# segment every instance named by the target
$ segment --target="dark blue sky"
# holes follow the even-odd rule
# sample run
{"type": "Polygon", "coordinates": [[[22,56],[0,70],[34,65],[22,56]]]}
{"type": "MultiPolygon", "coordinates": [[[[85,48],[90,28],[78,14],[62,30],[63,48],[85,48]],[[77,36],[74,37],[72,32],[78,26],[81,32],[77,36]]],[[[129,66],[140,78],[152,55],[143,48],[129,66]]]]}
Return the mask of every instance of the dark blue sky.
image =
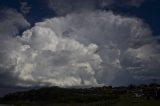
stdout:
{"type": "Polygon", "coordinates": [[[0,7],[3,8],[13,8],[19,11],[20,12],[21,12],[20,10],[20,6],[21,6],[20,2],[28,2],[28,4],[31,8],[30,12],[29,13],[24,15],[30,23],[34,24],[35,22],[42,21],[43,19],[55,16],[55,15],[54,11],[50,10],[47,5],[45,1],[44,3],[44,0],[0,0],[0,7]]]}
{"type": "MultiPolygon", "coordinates": [[[[135,16],[143,19],[144,21],[145,22],[149,24],[155,36],[160,35],[160,29],[159,31],[160,25],[160,0],[149,0],[145,2],[139,7],[129,6],[121,6],[117,5],[113,7],[109,8],[112,10],[117,13],[124,14],[122,15],[135,16]]],[[[20,11],[20,2],[27,1],[29,6],[31,6],[31,9],[29,13],[27,14],[25,14],[25,16],[29,22],[33,25],[36,22],[44,20],[46,18],[52,17],[56,16],[55,12],[49,8],[46,2],[46,0],[0,0],[0,7],[3,8],[14,8],[20,11]]],[[[103,9],[105,9],[104,7],[103,9]]],[[[107,8],[106,10],[108,10],[107,8]]]]}

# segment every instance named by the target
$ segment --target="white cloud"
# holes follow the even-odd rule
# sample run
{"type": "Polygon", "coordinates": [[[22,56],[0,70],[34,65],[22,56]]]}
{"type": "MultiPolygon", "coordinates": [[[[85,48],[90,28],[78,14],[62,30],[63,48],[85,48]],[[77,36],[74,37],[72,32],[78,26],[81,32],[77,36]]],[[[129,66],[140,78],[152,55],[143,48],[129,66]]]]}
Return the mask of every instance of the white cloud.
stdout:
{"type": "Polygon", "coordinates": [[[106,12],[96,11],[94,12],[87,12],[78,14],[74,13],[63,17],[48,19],[43,22],[36,23],[34,27],[24,32],[22,36],[20,37],[13,38],[7,46],[3,50],[8,54],[0,53],[2,54],[0,58],[8,58],[6,59],[2,59],[0,66],[8,71],[13,74],[16,79],[16,84],[22,86],[45,85],[52,86],[50,85],[63,86],[82,86],[87,85],[110,84],[112,85],[117,84],[126,84],[131,83],[135,81],[144,82],[153,78],[159,78],[158,67],[160,63],[159,58],[159,47],[152,38],[150,28],[139,19],[135,18],[131,18],[113,14],[112,12],[106,12]],[[12,71],[10,70],[12,67],[12,71]]]}
{"type": "MultiPolygon", "coordinates": [[[[19,41],[22,42],[22,45],[17,45],[17,49],[8,51],[10,53],[9,57],[13,62],[14,69],[12,73],[13,74],[20,80],[17,83],[17,85],[29,86],[34,85],[44,85],[71,86],[92,85],[97,85],[96,73],[95,70],[97,70],[101,71],[101,67],[99,66],[102,60],[98,54],[95,54],[95,52],[98,48],[99,47],[95,44],[91,44],[87,46],[83,45],[76,41],[77,40],[67,38],[59,37],[55,34],[54,30],[52,30],[48,28],[38,26],[34,26],[31,30],[27,30],[22,37],[18,37],[19,41]]],[[[5,67],[7,66],[10,67],[7,62],[6,66],[1,65],[5,67]]]]}
{"type": "Polygon", "coordinates": [[[22,43],[18,43],[17,39],[13,38],[19,33],[19,30],[22,30],[28,28],[30,25],[24,18],[22,15],[15,10],[11,9],[4,9],[0,11],[1,16],[3,16],[4,17],[0,17],[0,40],[1,38],[0,45],[0,75],[1,79],[0,80],[0,84],[9,84],[14,85],[14,83],[16,83],[17,78],[12,79],[14,75],[12,73],[14,70],[14,60],[8,56],[12,55],[11,54],[11,51],[14,50],[16,51],[18,46],[22,45],[20,44],[22,43]]]}
{"type": "MultiPolygon", "coordinates": [[[[132,56],[134,60],[132,60],[126,56],[125,57],[126,52],[130,49],[132,49],[132,51],[137,51],[141,56],[145,56],[144,59],[150,58],[150,54],[158,56],[158,53],[153,52],[149,52],[148,48],[145,47],[147,45],[152,45],[155,41],[153,40],[151,32],[148,26],[142,22],[142,20],[132,17],[134,18],[129,18],[122,16],[113,14],[112,12],[102,12],[98,11],[96,12],[92,12],[77,14],[71,14],[64,17],[49,19],[44,22],[35,24],[38,26],[53,29],[57,35],[61,37],[69,38],[74,39],[85,45],[87,45],[91,43],[98,45],[99,47],[98,51],[95,51],[99,54],[103,61],[101,65],[102,65],[104,71],[102,76],[101,77],[102,72],[97,78],[97,79],[100,83],[103,82],[108,84],[112,84],[117,82],[121,80],[122,79],[117,79],[120,75],[124,77],[125,77],[126,73],[130,73],[131,74],[133,72],[128,71],[127,68],[132,67],[132,63],[126,68],[127,61],[130,61],[136,64],[133,68],[139,66],[138,60],[136,55],[132,56]],[[143,48],[144,45],[145,48],[143,48]]],[[[133,74],[128,80],[134,80],[137,75],[139,76],[139,78],[146,72],[144,71],[143,70],[144,73],[140,74],[133,74]]],[[[147,65],[145,61],[142,62],[144,66],[153,66],[154,62],[153,64],[148,64],[147,65]]],[[[157,47],[151,46],[152,50],[150,51],[156,50],[157,52],[157,47]]],[[[138,70],[136,70],[136,73],[141,72],[138,70]]],[[[154,60],[158,60],[155,57],[154,60]]],[[[145,68],[144,70],[149,70],[145,68]]],[[[150,78],[147,75],[148,79],[150,78]]],[[[129,53],[132,54],[132,52],[129,53]]],[[[158,44],[153,44],[156,45],[158,44]]],[[[137,81],[137,76],[136,79],[137,81]]]]}

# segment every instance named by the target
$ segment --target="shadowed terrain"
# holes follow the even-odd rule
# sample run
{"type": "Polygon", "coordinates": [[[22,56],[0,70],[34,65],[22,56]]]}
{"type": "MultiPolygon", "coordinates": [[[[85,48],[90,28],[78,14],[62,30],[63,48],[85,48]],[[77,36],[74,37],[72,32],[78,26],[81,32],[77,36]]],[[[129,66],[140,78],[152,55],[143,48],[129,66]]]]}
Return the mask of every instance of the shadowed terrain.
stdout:
{"type": "Polygon", "coordinates": [[[159,106],[160,104],[160,85],[155,84],[152,84],[148,85],[138,85],[140,86],[131,85],[127,87],[115,87],[107,86],[101,87],[83,88],[70,88],[50,87],[46,87],[23,92],[18,92],[10,94],[7,95],[1,98],[1,103],[4,104],[13,104],[17,106],[22,106],[20,105],[26,106],[30,106],[34,105],[41,106],[68,106],[106,106],[133,106],[159,106]]]}

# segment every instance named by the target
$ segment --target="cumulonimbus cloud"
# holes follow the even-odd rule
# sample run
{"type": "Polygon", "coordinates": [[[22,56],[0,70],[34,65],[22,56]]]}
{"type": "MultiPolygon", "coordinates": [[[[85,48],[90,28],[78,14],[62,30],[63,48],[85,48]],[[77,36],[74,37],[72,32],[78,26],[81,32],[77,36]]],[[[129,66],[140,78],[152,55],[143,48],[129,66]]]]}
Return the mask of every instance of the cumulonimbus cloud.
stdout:
{"type": "Polygon", "coordinates": [[[10,43],[0,43],[7,46],[1,49],[7,53],[1,52],[1,64],[0,62],[1,73],[7,73],[11,75],[17,80],[13,82],[17,85],[24,86],[32,86],[36,85],[41,86],[51,86],[53,85],[66,87],[67,86],[95,86],[101,84],[115,85],[122,84],[136,83],[136,81],[142,82],[146,82],[151,79],[156,78],[158,79],[160,74],[158,70],[160,62],[159,59],[159,45],[153,40],[150,28],[139,19],[133,17],[131,18],[114,14],[109,11],[94,11],[77,14],[79,13],[68,14],[67,16],[47,19],[43,22],[36,23],[34,27],[25,31],[22,36],[13,37],[12,40],[4,39],[4,41],[10,43]]]}
{"type": "Polygon", "coordinates": [[[4,9],[0,11],[1,16],[0,19],[0,52],[0,85],[3,84],[7,84],[14,85],[17,81],[16,82],[17,78],[11,73],[14,71],[14,67],[13,60],[10,58],[9,58],[11,54],[10,52],[13,50],[17,50],[17,47],[22,44],[20,44],[15,37],[18,35],[20,30],[22,30],[26,29],[30,27],[30,23],[19,13],[16,10],[12,9],[4,9]]]}

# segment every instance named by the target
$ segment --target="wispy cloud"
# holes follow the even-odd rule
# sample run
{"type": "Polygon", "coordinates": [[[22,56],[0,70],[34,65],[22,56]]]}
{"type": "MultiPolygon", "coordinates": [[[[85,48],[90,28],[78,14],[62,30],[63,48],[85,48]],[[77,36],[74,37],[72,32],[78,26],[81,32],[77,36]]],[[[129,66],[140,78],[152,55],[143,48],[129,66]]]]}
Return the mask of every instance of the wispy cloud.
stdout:
{"type": "Polygon", "coordinates": [[[22,13],[26,14],[30,12],[31,8],[32,7],[28,5],[28,2],[20,2],[21,6],[20,9],[22,13]]]}
{"type": "Polygon", "coordinates": [[[64,15],[71,13],[80,12],[95,10],[104,8],[108,8],[112,7],[116,8],[118,6],[128,6],[139,7],[146,1],[148,0],[47,0],[48,4],[49,7],[57,13],[57,14],[61,16],[64,15]]]}

